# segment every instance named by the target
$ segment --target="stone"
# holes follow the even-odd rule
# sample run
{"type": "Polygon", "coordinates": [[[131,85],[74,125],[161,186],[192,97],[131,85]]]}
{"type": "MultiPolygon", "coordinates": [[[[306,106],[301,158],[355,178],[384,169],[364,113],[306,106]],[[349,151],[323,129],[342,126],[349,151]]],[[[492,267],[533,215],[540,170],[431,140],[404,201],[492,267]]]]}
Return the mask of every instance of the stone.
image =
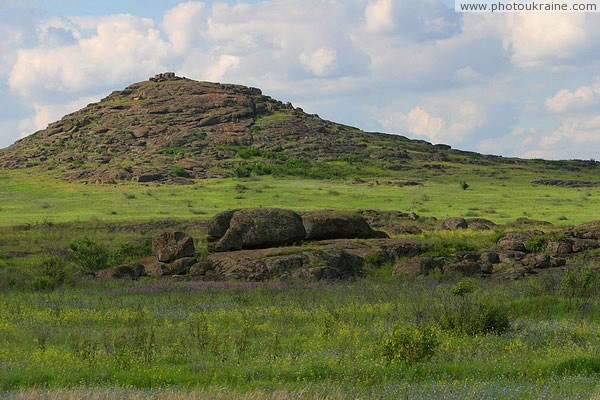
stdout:
{"type": "Polygon", "coordinates": [[[512,251],[527,252],[526,245],[532,238],[536,236],[540,236],[544,235],[544,232],[535,230],[529,230],[527,231],[515,231],[505,232],[502,236],[498,241],[497,244],[500,249],[508,251],[512,251]]]}
{"type": "Polygon", "coordinates": [[[170,271],[165,264],[159,261],[153,256],[138,261],[138,263],[144,266],[145,274],[146,275],[154,277],[159,277],[163,276],[170,275],[170,271]]]}
{"type": "Polygon", "coordinates": [[[496,264],[500,263],[500,257],[498,253],[494,252],[483,252],[480,257],[480,261],[483,263],[496,264]]]}
{"type": "Polygon", "coordinates": [[[334,211],[320,211],[318,212],[311,212],[303,214],[302,219],[306,234],[306,240],[315,240],[365,238],[386,238],[390,236],[382,232],[374,231],[362,216],[357,214],[334,211]]]}
{"type": "Polygon", "coordinates": [[[290,210],[271,208],[257,208],[255,209],[242,209],[234,212],[230,221],[230,225],[225,234],[218,242],[215,246],[215,251],[231,251],[244,249],[261,248],[265,248],[289,244],[303,240],[306,235],[305,229],[300,216],[296,213],[290,210]]]}
{"type": "Polygon", "coordinates": [[[553,241],[549,242],[548,247],[550,251],[553,255],[560,255],[569,254],[573,253],[573,245],[571,241],[562,240],[560,241],[553,241]]]}
{"type": "Polygon", "coordinates": [[[468,218],[466,220],[469,229],[478,230],[489,230],[495,228],[497,225],[492,221],[487,219],[479,218],[468,218]]]}
{"type": "Polygon", "coordinates": [[[452,263],[446,265],[443,270],[445,274],[454,273],[458,273],[462,274],[466,276],[471,276],[476,275],[482,272],[482,267],[478,262],[469,260],[463,260],[458,262],[452,263]]]}
{"type": "Polygon", "coordinates": [[[521,262],[524,266],[532,268],[541,269],[551,268],[551,257],[546,254],[530,254],[525,256],[521,262]]]}
{"type": "Polygon", "coordinates": [[[460,218],[448,218],[442,221],[442,229],[449,230],[467,229],[468,225],[467,221],[463,218],[459,217],[460,218]]]}
{"type": "Polygon", "coordinates": [[[209,242],[213,242],[217,241],[223,237],[226,233],[229,228],[231,219],[234,213],[240,209],[236,209],[234,210],[230,210],[219,213],[212,218],[209,222],[207,229],[207,239],[209,242]]]}
{"type": "Polygon", "coordinates": [[[189,270],[189,275],[192,276],[205,276],[209,274],[214,271],[214,268],[211,262],[207,261],[202,261],[204,262],[198,262],[191,266],[189,270]]]}
{"type": "Polygon", "coordinates": [[[600,247],[600,243],[598,241],[591,239],[574,239],[573,241],[572,248],[574,253],[576,253],[584,251],[596,249],[600,247]]]}
{"type": "Polygon", "coordinates": [[[195,249],[193,239],[185,233],[180,231],[172,231],[159,234],[152,240],[152,250],[153,254],[160,262],[169,263],[175,260],[186,257],[193,257],[195,254],[195,249]]]}
{"type": "Polygon", "coordinates": [[[137,279],[145,274],[145,269],[143,265],[137,262],[133,262],[128,264],[117,266],[100,271],[96,274],[99,279],[124,279],[122,278],[137,279]]]}
{"type": "Polygon", "coordinates": [[[193,265],[197,263],[197,259],[194,257],[184,257],[176,260],[171,263],[168,267],[172,275],[184,275],[188,273],[193,265]]]}

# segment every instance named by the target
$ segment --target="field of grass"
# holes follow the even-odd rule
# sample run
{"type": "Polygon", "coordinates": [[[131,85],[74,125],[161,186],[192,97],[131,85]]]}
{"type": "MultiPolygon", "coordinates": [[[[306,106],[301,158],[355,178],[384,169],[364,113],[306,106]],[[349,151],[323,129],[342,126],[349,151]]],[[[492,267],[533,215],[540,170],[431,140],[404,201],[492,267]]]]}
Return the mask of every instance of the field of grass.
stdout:
{"type": "Polygon", "coordinates": [[[276,394],[282,398],[349,398],[502,398],[589,399],[597,388],[600,371],[600,309],[597,290],[586,297],[574,297],[561,290],[561,277],[549,277],[517,282],[476,282],[473,293],[459,294],[455,282],[433,277],[408,281],[370,278],[356,282],[329,284],[311,284],[151,281],[105,283],[85,282],[76,287],[41,293],[5,292],[0,299],[0,396],[14,395],[29,387],[41,392],[90,390],[127,395],[174,393],[193,396],[194,391],[222,398],[276,394]],[[502,332],[461,330],[444,322],[465,306],[476,315],[479,305],[501,304],[511,326],[502,332]],[[433,342],[425,342],[419,333],[428,328],[433,342]],[[409,328],[408,338],[394,335],[395,330],[409,328]],[[425,353],[414,352],[425,343],[425,353]]]}
{"type": "Polygon", "coordinates": [[[531,185],[531,181],[540,176],[525,170],[498,177],[481,176],[472,169],[448,174],[424,173],[419,176],[420,186],[401,186],[402,178],[410,180],[410,176],[393,178],[371,179],[366,181],[314,180],[291,178],[258,177],[247,179],[219,179],[198,181],[194,184],[181,186],[148,184],[88,185],[67,182],[36,173],[7,171],[0,172],[0,226],[85,221],[142,221],[172,219],[191,220],[205,220],[221,210],[243,207],[265,207],[272,206],[303,210],[331,208],[338,209],[369,209],[413,211],[421,215],[438,217],[459,216],[488,218],[498,223],[505,223],[521,217],[544,220],[563,225],[572,225],[596,219],[600,208],[600,191],[593,188],[567,188],[531,185]],[[467,191],[461,188],[460,181],[468,182],[467,191]]]}
{"type": "MultiPolygon", "coordinates": [[[[343,283],[267,283],[203,282],[143,279],[135,282],[100,282],[80,276],[75,280],[56,275],[50,260],[67,259],[69,244],[86,237],[110,250],[114,262],[149,255],[149,239],[166,223],[188,231],[202,248],[205,221],[217,212],[238,207],[284,207],[296,210],[327,209],[370,209],[403,211],[441,218],[449,216],[482,217],[503,224],[522,217],[549,221],[557,225],[573,225],[600,218],[600,192],[593,188],[566,188],[532,185],[531,181],[545,176],[598,181],[598,177],[556,171],[547,174],[514,167],[499,171],[458,166],[452,172],[426,171],[416,177],[414,171],[378,179],[322,180],[269,176],[196,181],[193,185],[175,186],[151,184],[86,185],[66,182],[36,171],[0,171],[0,398],[31,399],[252,398],[325,398],[588,399],[597,392],[600,375],[600,294],[597,287],[576,292],[566,290],[564,276],[551,273],[521,281],[480,280],[461,287],[455,278],[436,276],[414,279],[391,278],[391,266],[368,271],[367,278],[343,283]],[[34,279],[41,269],[61,285],[37,284],[34,279]],[[401,182],[418,179],[420,185],[406,186],[401,182]],[[8,276],[21,276],[13,282],[6,282],[8,276]],[[456,326],[457,319],[467,321],[465,326],[456,326]],[[487,323],[495,329],[478,329],[487,323]]],[[[463,232],[459,238],[427,233],[418,238],[444,247],[448,241],[490,244],[495,233],[463,232]]],[[[583,284],[579,274],[574,284],[583,284]]]]}

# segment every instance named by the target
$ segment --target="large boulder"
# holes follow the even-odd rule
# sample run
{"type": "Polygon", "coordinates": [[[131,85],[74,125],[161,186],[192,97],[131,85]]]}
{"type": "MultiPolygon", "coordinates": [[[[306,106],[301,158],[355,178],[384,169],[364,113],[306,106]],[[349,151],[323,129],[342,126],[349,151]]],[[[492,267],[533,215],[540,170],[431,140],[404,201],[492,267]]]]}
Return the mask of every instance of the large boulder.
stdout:
{"type": "Polygon", "coordinates": [[[226,233],[229,228],[231,219],[234,213],[240,209],[235,209],[222,212],[214,216],[209,222],[207,229],[207,238],[208,242],[214,242],[220,240],[226,233]]]}
{"type": "Polygon", "coordinates": [[[133,279],[137,279],[145,274],[145,269],[143,265],[137,262],[133,262],[128,264],[117,266],[100,271],[97,273],[97,277],[101,279],[121,279],[126,278],[133,279]]]}
{"type": "Polygon", "coordinates": [[[214,250],[221,252],[257,248],[265,248],[293,243],[304,239],[306,234],[301,217],[296,213],[290,210],[271,208],[258,208],[254,209],[242,209],[234,212],[230,220],[229,226],[225,234],[214,246],[214,250]]]}
{"type": "Polygon", "coordinates": [[[303,214],[302,219],[306,234],[306,240],[344,239],[361,238],[365,239],[370,238],[386,238],[389,236],[383,232],[373,230],[364,217],[358,214],[333,211],[321,211],[317,212],[311,212],[303,214]]]}
{"type": "Polygon", "coordinates": [[[171,232],[165,232],[158,235],[152,240],[152,250],[153,254],[160,262],[169,263],[178,259],[186,257],[193,257],[195,254],[195,249],[193,239],[188,235],[183,232],[177,231],[173,231],[171,232]]]}
{"type": "Polygon", "coordinates": [[[215,276],[224,279],[235,279],[255,281],[263,281],[271,279],[286,280],[292,279],[313,280],[338,280],[362,275],[363,261],[361,257],[351,254],[345,250],[337,249],[310,250],[302,251],[302,248],[289,248],[299,251],[295,253],[272,255],[264,250],[247,250],[213,254],[209,258],[215,276]]]}

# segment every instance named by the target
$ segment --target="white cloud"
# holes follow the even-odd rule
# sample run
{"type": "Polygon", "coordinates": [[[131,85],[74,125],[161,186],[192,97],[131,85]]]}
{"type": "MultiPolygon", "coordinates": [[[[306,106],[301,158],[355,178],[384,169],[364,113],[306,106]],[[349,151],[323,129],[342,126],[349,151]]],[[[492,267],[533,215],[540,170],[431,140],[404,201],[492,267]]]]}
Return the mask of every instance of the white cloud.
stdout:
{"type": "Polygon", "coordinates": [[[181,3],[166,12],[161,26],[169,38],[170,41],[178,53],[183,53],[199,45],[202,40],[202,35],[206,28],[206,17],[204,13],[205,5],[200,2],[190,1],[185,3],[181,3]]]}
{"type": "Polygon", "coordinates": [[[365,9],[365,17],[368,29],[374,32],[381,32],[390,31],[394,28],[393,13],[393,0],[371,0],[365,9]]]}
{"type": "Polygon", "coordinates": [[[406,114],[399,110],[398,106],[394,105],[379,109],[375,107],[370,107],[369,111],[385,128],[401,134],[407,133],[425,139],[434,143],[454,143],[462,141],[477,129],[485,124],[486,120],[485,114],[481,107],[470,101],[466,101],[453,104],[446,104],[444,98],[426,100],[427,106],[415,106],[406,114]]]}
{"type": "Polygon", "coordinates": [[[334,72],[337,66],[336,63],[336,51],[326,47],[322,47],[308,54],[304,52],[300,54],[300,60],[307,70],[318,77],[323,77],[334,72]]]}
{"type": "Polygon", "coordinates": [[[95,34],[88,38],[82,38],[73,44],[50,47],[42,45],[30,49],[18,50],[17,59],[12,69],[9,81],[10,89],[24,97],[38,97],[45,92],[78,92],[150,75],[163,69],[170,50],[169,44],[162,40],[152,20],[125,15],[116,15],[99,19],[95,34]]]}
{"type": "Polygon", "coordinates": [[[229,55],[223,55],[219,57],[218,62],[210,67],[204,74],[205,79],[211,81],[220,81],[226,73],[230,70],[239,68],[240,62],[240,57],[229,55]]]}
{"type": "Polygon", "coordinates": [[[563,89],[557,92],[553,97],[546,100],[546,106],[548,110],[557,113],[567,110],[571,110],[588,107],[596,104],[600,105],[600,78],[595,83],[589,86],[582,86],[573,92],[563,89]]]}

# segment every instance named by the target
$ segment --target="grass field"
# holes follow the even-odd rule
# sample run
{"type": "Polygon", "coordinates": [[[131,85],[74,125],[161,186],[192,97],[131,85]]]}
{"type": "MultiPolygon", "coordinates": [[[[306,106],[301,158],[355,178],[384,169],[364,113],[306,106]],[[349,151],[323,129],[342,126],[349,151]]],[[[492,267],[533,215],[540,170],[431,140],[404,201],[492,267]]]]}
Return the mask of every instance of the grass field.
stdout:
{"type": "MultiPolygon", "coordinates": [[[[234,397],[249,393],[279,394],[285,398],[321,397],[330,393],[331,398],[512,398],[589,399],[596,389],[600,372],[600,308],[596,291],[595,297],[573,297],[561,292],[560,280],[550,277],[519,282],[478,282],[465,299],[450,292],[455,283],[432,278],[404,281],[369,279],[354,283],[322,284],[171,282],[150,281],[107,283],[87,282],[75,288],[45,293],[5,292],[0,301],[0,392],[13,393],[30,386],[42,391],[87,388],[108,392],[164,394],[167,399],[169,391],[205,393],[217,397],[222,390],[234,397]],[[510,316],[511,328],[502,334],[464,331],[444,325],[445,316],[460,309],[465,302],[503,305],[510,316]],[[436,343],[425,357],[390,358],[385,351],[386,340],[407,344],[392,335],[396,327],[430,327],[436,343]]],[[[420,346],[419,340],[407,346],[420,346]]]]}
{"type": "Polygon", "coordinates": [[[313,180],[294,178],[257,177],[249,179],[219,179],[198,181],[193,185],[178,186],[149,184],[89,185],[70,183],[35,173],[0,171],[0,226],[85,221],[91,220],[132,222],[165,219],[199,220],[207,218],[222,210],[243,207],[265,207],[272,206],[303,210],[331,208],[338,209],[369,209],[414,211],[421,215],[441,217],[452,216],[481,217],[504,223],[522,217],[545,220],[558,224],[571,225],[597,219],[600,208],[600,191],[594,188],[568,188],[532,185],[531,181],[540,176],[526,170],[512,171],[509,175],[492,178],[474,169],[447,174],[425,173],[419,176],[420,186],[400,186],[403,177],[375,179],[362,182],[335,180],[313,180]],[[461,188],[460,181],[466,181],[470,186],[466,191],[461,188]]]}
{"type": "MultiPolygon", "coordinates": [[[[65,182],[38,172],[0,171],[0,399],[67,399],[322,398],[590,399],[597,392],[600,375],[600,294],[597,286],[571,291],[567,285],[585,286],[585,278],[580,273],[573,282],[556,273],[521,281],[474,280],[472,292],[456,290],[464,282],[440,276],[414,279],[391,278],[391,265],[367,272],[367,278],[343,283],[288,283],[200,282],[144,279],[134,282],[100,282],[90,279],[65,280],[58,288],[31,285],[29,281],[6,284],[3,272],[25,270],[22,280],[32,279],[48,257],[66,257],[69,244],[85,236],[117,253],[122,244],[132,244],[125,256],[147,256],[149,238],[161,227],[161,220],[179,223],[203,245],[203,222],[219,211],[240,207],[274,206],[302,210],[331,208],[414,211],[420,215],[482,217],[503,224],[525,216],[562,225],[573,225],[599,218],[600,192],[594,188],[566,188],[532,185],[532,180],[546,176],[598,180],[595,176],[566,172],[537,172],[516,168],[499,171],[459,167],[451,173],[427,171],[418,176],[419,185],[405,186],[402,180],[414,180],[414,172],[400,172],[389,178],[357,180],[314,180],[265,176],[245,179],[206,180],[183,186],[126,184],[110,185],[87,185],[65,182]],[[478,329],[483,322],[502,329],[478,329]],[[456,318],[466,321],[467,326],[456,326],[456,318]],[[464,191],[460,181],[469,183],[464,191]]],[[[469,240],[489,243],[494,234],[465,233],[459,239],[426,234],[422,240],[469,240]]]]}

